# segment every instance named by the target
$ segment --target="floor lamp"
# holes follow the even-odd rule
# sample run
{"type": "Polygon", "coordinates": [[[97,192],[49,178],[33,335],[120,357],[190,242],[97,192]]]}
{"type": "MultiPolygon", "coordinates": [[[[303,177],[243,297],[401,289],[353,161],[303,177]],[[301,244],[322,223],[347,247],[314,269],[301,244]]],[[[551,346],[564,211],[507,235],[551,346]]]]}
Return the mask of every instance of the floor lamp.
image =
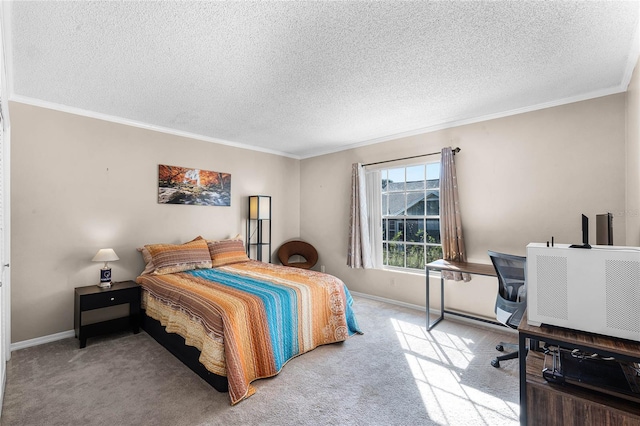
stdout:
{"type": "Polygon", "coordinates": [[[256,195],[248,198],[247,242],[247,254],[251,259],[251,247],[255,247],[256,256],[256,260],[263,261],[263,251],[266,246],[268,253],[269,264],[271,260],[271,196],[256,195]]]}

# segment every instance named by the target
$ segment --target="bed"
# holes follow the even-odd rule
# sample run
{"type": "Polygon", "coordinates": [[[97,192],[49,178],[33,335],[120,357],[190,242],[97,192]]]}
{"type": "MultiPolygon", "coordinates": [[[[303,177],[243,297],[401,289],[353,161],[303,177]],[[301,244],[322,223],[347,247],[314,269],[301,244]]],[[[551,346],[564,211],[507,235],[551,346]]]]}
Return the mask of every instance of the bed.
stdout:
{"type": "Polygon", "coordinates": [[[183,245],[148,245],[140,249],[146,262],[145,271],[136,279],[142,288],[143,329],[216,389],[229,392],[231,404],[235,404],[256,392],[251,383],[255,380],[276,375],[288,361],[321,345],[345,341],[351,335],[361,333],[352,309],[352,298],[343,282],[337,278],[323,273],[271,264],[248,259],[241,240],[208,241],[199,238],[183,245]]]}

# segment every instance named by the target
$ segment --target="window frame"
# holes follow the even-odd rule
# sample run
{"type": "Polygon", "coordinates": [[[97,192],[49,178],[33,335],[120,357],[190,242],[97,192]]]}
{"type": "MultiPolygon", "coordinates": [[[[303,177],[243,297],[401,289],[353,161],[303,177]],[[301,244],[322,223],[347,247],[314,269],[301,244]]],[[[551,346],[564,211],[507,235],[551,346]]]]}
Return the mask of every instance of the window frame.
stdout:
{"type": "MultiPolygon", "coordinates": [[[[437,220],[439,225],[441,220],[440,208],[438,202],[438,214],[429,214],[428,201],[428,195],[433,191],[437,191],[439,201],[441,189],[439,175],[440,161],[423,161],[413,163],[399,164],[380,168],[380,182],[381,200],[379,208],[381,212],[381,221],[380,225],[382,237],[381,243],[382,259],[382,269],[414,273],[424,272],[426,264],[436,259],[427,259],[429,251],[432,247],[440,247],[440,260],[442,257],[442,243],[439,226],[438,231],[439,242],[434,243],[428,242],[427,225],[428,221],[437,220]],[[422,215],[407,214],[411,206],[407,205],[408,195],[420,191],[424,193],[424,209],[422,215]],[[421,189],[407,188],[408,174],[407,169],[417,167],[423,167],[423,173],[424,184],[421,189]],[[411,220],[422,221],[422,226],[418,225],[418,229],[423,231],[422,241],[407,241],[407,222],[411,220]],[[391,194],[403,194],[404,202],[403,214],[389,214],[389,202],[391,194]],[[389,171],[404,169],[403,189],[389,189],[389,171]],[[389,244],[403,245],[403,266],[391,265],[389,261],[391,252],[389,244]],[[420,267],[412,267],[407,264],[408,257],[407,253],[410,246],[422,247],[422,259],[419,263],[420,267]],[[402,222],[402,240],[398,241],[388,238],[390,234],[390,220],[402,222]],[[428,182],[435,179],[429,179],[429,170],[433,169],[434,165],[438,166],[438,185],[434,187],[430,186],[428,182]]],[[[398,222],[396,222],[396,230],[398,222]]]]}

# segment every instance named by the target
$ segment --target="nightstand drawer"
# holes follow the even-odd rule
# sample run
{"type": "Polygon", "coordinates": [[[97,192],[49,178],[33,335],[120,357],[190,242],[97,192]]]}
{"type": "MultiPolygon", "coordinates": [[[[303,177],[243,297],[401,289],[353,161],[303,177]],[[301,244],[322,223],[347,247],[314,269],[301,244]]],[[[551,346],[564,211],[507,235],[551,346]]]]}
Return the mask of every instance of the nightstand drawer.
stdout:
{"type": "Polygon", "coordinates": [[[98,293],[86,295],[81,298],[81,309],[83,311],[101,308],[132,302],[139,300],[139,288],[131,288],[115,291],[108,291],[104,293],[98,293]]]}

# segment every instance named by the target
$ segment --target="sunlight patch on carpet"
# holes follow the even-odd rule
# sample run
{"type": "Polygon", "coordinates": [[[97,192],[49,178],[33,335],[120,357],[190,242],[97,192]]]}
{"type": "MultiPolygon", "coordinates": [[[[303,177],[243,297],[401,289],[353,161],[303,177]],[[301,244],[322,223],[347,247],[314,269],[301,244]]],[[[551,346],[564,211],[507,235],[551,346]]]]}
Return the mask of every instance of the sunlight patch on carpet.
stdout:
{"type": "Polygon", "coordinates": [[[414,378],[426,409],[431,420],[438,424],[445,425],[471,424],[476,425],[519,425],[519,406],[497,397],[482,383],[474,375],[474,369],[485,367],[472,363],[475,357],[473,340],[433,329],[431,333],[426,332],[425,327],[394,319],[390,319],[402,348],[405,352],[405,358],[414,378]]]}

